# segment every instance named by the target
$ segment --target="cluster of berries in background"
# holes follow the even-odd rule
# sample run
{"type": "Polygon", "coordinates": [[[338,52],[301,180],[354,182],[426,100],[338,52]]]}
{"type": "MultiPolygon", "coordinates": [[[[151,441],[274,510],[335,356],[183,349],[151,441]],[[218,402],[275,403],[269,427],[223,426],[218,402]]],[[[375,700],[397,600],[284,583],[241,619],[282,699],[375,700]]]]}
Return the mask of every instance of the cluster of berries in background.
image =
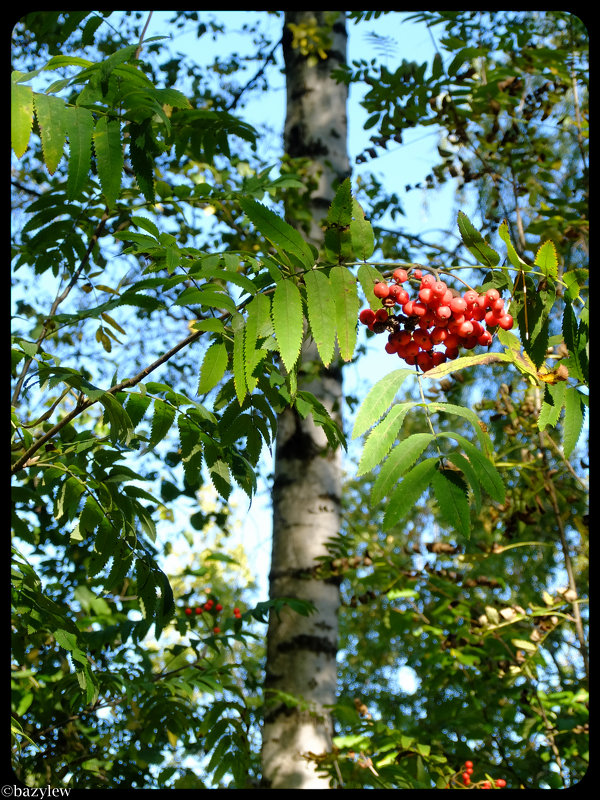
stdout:
{"type": "Polygon", "coordinates": [[[381,300],[382,308],[375,310],[369,308],[361,310],[359,320],[375,333],[388,333],[385,351],[393,355],[397,355],[411,365],[416,365],[423,371],[458,357],[460,348],[472,349],[478,345],[489,347],[492,342],[492,335],[488,329],[498,326],[509,331],[513,326],[513,317],[505,311],[504,302],[497,289],[492,288],[481,294],[473,290],[465,291],[462,296],[431,274],[424,274],[418,269],[412,271],[410,277],[420,281],[417,297],[412,299],[402,284],[409,280],[409,274],[403,269],[396,269],[392,275],[392,282],[382,281],[375,284],[374,295],[381,300]],[[401,312],[395,314],[394,309],[401,306],[401,312]]]}
{"type": "MultiPolygon", "coordinates": [[[[500,789],[506,787],[506,780],[502,778],[494,779],[487,779],[476,782],[473,781],[474,766],[472,760],[467,760],[464,764],[462,773],[458,773],[452,780],[460,786],[472,788],[487,789],[498,788],[500,789]]],[[[447,788],[451,788],[449,783],[447,788]]]]}
{"type": "MultiPolygon", "coordinates": [[[[187,617],[199,617],[203,615],[209,615],[210,623],[213,633],[217,634],[221,633],[221,629],[217,623],[217,617],[223,610],[222,604],[210,598],[203,603],[195,606],[185,606],[184,612],[187,617]]],[[[236,619],[240,619],[242,615],[240,608],[234,606],[233,611],[233,615],[236,619]]]]}

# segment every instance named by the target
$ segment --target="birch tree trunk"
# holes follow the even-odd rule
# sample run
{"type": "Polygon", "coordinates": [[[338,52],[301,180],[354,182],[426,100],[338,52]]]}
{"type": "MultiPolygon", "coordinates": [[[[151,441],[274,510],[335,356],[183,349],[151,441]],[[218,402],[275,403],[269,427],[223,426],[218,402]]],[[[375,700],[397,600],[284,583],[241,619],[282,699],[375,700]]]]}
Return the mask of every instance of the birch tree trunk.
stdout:
{"type": "MultiPolygon", "coordinates": [[[[341,453],[328,447],[326,437],[310,416],[304,420],[290,408],[279,417],[272,496],[273,536],[270,587],[271,598],[290,597],[312,600],[318,611],[306,618],[286,608],[281,614],[271,613],[268,630],[262,755],[263,785],[267,788],[328,788],[327,780],[319,776],[305,754],[323,754],[331,750],[333,733],[329,706],[336,701],[337,614],[339,605],[339,585],[335,581],[320,579],[315,572],[318,557],[327,554],[327,541],[338,533],[340,525],[341,453]],[[283,702],[281,692],[301,699],[302,704],[292,707],[283,702]]],[[[306,201],[311,213],[310,241],[317,247],[322,246],[322,223],[337,186],[350,172],[347,152],[346,85],[336,83],[329,73],[345,61],[347,37],[343,12],[338,15],[331,32],[331,43],[326,60],[318,57],[316,65],[293,46],[289,23],[298,25],[313,20],[322,27],[327,12],[286,11],[283,44],[287,84],[287,110],[284,136],[287,155],[311,159],[310,170],[318,185],[306,201]]],[[[299,387],[312,392],[341,423],[342,380],[340,364],[315,371],[317,360],[315,347],[308,341],[302,350],[299,387]]]]}

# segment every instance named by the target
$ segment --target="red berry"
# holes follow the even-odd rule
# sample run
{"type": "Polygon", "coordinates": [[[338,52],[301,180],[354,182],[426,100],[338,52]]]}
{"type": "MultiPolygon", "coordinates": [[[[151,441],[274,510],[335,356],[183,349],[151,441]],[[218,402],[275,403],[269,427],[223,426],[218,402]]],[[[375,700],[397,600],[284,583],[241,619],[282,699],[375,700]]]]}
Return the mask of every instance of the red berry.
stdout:
{"type": "Polygon", "coordinates": [[[459,297],[453,297],[449,304],[450,308],[454,314],[460,314],[464,312],[467,308],[467,304],[463,298],[459,297]]]}
{"type": "Polygon", "coordinates": [[[422,277],[422,271],[419,269],[415,269],[412,274],[414,278],[419,279],[423,278],[422,277]]]}
{"type": "Polygon", "coordinates": [[[491,789],[491,785],[489,781],[485,780],[487,781],[484,781],[481,787],[483,789],[491,789]]]}
{"type": "Polygon", "coordinates": [[[407,356],[416,356],[419,352],[419,346],[417,342],[412,339],[405,347],[405,351],[407,356]]]}
{"type": "Polygon", "coordinates": [[[468,306],[473,306],[477,300],[478,294],[475,290],[469,290],[464,293],[463,298],[467,305],[468,306]]]}
{"type": "Polygon", "coordinates": [[[432,352],[432,357],[433,365],[436,366],[446,361],[446,356],[444,353],[437,351],[432,352]]]}
{"type": "Polygon", "coordinates": [[[490,306],[491,310],[498,314],[503,311],[504,307],[504,299],[500,297],[492,302],[490,306]]]}
{"type": "Polygon", "coordinates": [[[504,788],[506,785],[506,780],[505,780],[501,778],[495,781],[495,785],[500,788],[504,788]]]}
{"type": "Polygon", "coordinates": [[[366,308],[361,311],[359,315],[359,319],[362,324],[367,325],[371,325],[375,321],[376,317],[375,313],[371,308],[366,308]]]}
{"type": "Polygon", "coordinates": [[[470,783],[470,775],[466,772],[464,773],[463,773],[462,777],[464,785],[469,785],[470,783]]]}
{"type": "Polygon", "coordinates": [[[234,607],[233,612],[235,616],[240,616],[241,614],[241,609],[240,611],[239,607],[234,607]]]}
{"type": "Polygon", "coordinates": [[[452,316],[452,312],[450,306],[440,305],[436,310],[436,316],[440,319],[448,319],[452,316]]]}
{"type": "Polygon", "coordinates": [[[190,615],[192,614],[192,609],[188,607],[186,607],[185,610],[185,614],[189,616],[190,615]]]}
{"type": "Polygon", "coordinates": [[[448,332],[446,328],[437,326],[433,328],[430,334],[431,341],[435,344],[438,344],[444,341],[448,337],[448,332]]]}
{"type": "Polygon", "coordinates": [[[472,771],[473,767],[473,762],[469,760],[466,760],[464,764],[466,770],[471,769],[472,771]]]}
{"type": "Polygon", "coordinates": [[[431,287],[437,282],[434,276],[430,274],[426,274],[422,276],[421,283],[421,287],[431,287]]]}
{"type": "Polygon", "coordinates": [[[222,631],[221,630],[218,626],[214,626],[216,627],[213,627],[213,633],[218,634],[222,631]]]}
{"type": "Polygon", "coordinates": [[[203,613],[203,609],[200,607],[196,607],[195,610],[195,614],[198,615],[202,614],[203,613]]]}
{"type": "Polygon", "coordinates": [[[408,276],[407,272],[403,269],[397,269],[393,272],[392,279],[398,283],[402,283],[408,280],[408,276]]]}
{"type": "Polygon", "coordinates": [[[375,284],[373,289],[375,296],[381,299],[388,297],[390,290],[389,285],[385,282],[379,282],[375,284]]]}
{"type": "Polygon", "coordinates": [[[389,315],[386,309],[384,308],[379,308],[375,313],[375,321],[382,322],[388,321],[387,320],[389,315]]]}
{"type": "Polygon", "coordinates": [[[427,371],[433,367],[433,362],[432,358],[427,352],[422,351],[418,353],[416,359],[418,364],[422,371],[427,371]]]}
{"type": "Polygon", "coordinates": [[[510,330],[513,326],[514,321],[512,315],[508,314],[505,314],[499,318],[498,324],[502,329],[506,330],[510,330]]]}
{"type": "Polygon", "coordinates": [[[442,281],[437,281],[432,285],[432,290],[434,297],[439,298],[443,297],[447,289],[447,285],[442,281]]]}
{"type": "Polygon", "coordinates": [[[450,348],[446,347],[446,352],[445,354],[447,359],[452,360],[457,358],[459,354],[459,352],[458,347],[450,348]]]}
{"type": "Polygon", "coordinates": [[[215,607],[215,611],[218,612],[222,611],[223,607],[220,603],[217,603],[215,607]]]}
{"type": "Polygon", "coordinates": [[[431,287],[427,285],[420,289],[418,294],[420,301],[426,304],[430,303],[433,297],[433,292],[431,287]]]}
{"type": "Polygon", "coordinates": [[[492,335],[487,331],[483,331],[483,333],[478,337],[477,341],[478,345],[487,346],[491,345],[492,341],[492,335]]]}
{"type": "Polygon", "coordinates": [[[458,331],[457,330],[458,335],[464,338],[472,335],[473,331],[473,323],[467,320],[465,320],[459,324],[458,331]]]}
{"type": "Polygon", "coordinates": [[[485,315],[485,319],[486,323],[489,327],[494,327],[499,324],[500,319],[495,313],[491,311],[487,311],[485,315]]]}
{"type": "Polygon", "coordinates": [[[424,331],[419,330],[414,332],[413,336],[413,340],[417,342],[421,349],[426,351],[433,349],[433,344],[431,339],[429,335],[424,331]]]}

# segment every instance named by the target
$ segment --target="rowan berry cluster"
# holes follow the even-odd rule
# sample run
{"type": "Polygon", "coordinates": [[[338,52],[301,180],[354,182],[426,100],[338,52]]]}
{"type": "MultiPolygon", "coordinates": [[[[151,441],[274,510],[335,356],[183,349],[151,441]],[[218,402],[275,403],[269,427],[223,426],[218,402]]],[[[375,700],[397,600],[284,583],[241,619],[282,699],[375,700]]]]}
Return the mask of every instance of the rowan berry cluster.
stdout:
{"type": "MultiPolygon", "coordinates": [[[[502,778],[481,781],[474,783],[472,778],[474,771],[474,766],[472,760],[468,760],[464,762],[463,772],[460,775],[460,782],[465,787],[485,789],[500,788],[506,787],[506,780],[502,778]]],[[[454,779],[458,778],[457,774],[454,779]]]]}
{"type": "Polygon", "coordinates": [[[473,290],[468,290],[461,296],[433,275],[417,269],[412,272],[410,277],[420,281],[417,298],[411,298],[408,291],[401,285],[409,281],[409,274],[403,269],[396,269],[392,275],[392,282],[382,281],[375,284],[374,295],[381,300],[382,307],[374,312],[372,308],[363,309],[359,316],[360,322],[376,333],[389,333],[385,348],[386,352],[397,355],[411,365],[416,365],[423,371],[458,357],[460,348],[472,349],[478,345],[489,347],[492,342],[492,336],[488,328],[500,327],[508,331],[513,325],[513,317],[504,309],[504,301],[497,289],[492,288],[481,294],[473,290]],[[394,314],[393,308],[401,306],[401,313],[394,314]]]}
{"type": "MultiPolygon", "coordinates": [[[[223,609],[222,604],[209,597],[203,604],[199,604],[194,607],[190,606],[185,606],[184,611],[185,615],[189,617],[195,616],[198,617],[206,613],[211,615],[211,623],[213,633],[217,634],[221,633],[221,628],[216,624],[218,616],[223,609]]],[[[239,607],[233,607],[233,616],[237,619],[241,619],[242,613],[239,607]]]]}

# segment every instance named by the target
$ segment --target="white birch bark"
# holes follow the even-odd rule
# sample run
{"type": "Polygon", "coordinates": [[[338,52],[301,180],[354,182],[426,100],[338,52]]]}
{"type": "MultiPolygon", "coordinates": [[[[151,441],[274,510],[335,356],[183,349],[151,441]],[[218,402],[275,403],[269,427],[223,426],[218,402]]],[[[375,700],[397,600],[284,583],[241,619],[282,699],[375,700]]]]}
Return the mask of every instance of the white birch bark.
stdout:
{"type": "MultiPolygon", "coordinates": [[[[306,618],[286,608],[280,615],[271,614],[268,628],[262,758],[264,788],[328,788],[327,781],[318,775],[306,754],[322,754],[331,750],[333,733],[329,708],[336,700],[337,615],[339,604],[339,583],[320,579],[315,572],[318,557],[327,554],[327,541],[338,533],[340,525],[341,453],[328,448],[325,436],[309,417],[303,421],[294,410],[288,409],[279,418],[272,497],[273,509],[273,539],[270,584],[271,598],[292,597],[312,600],[318,611],[306,618]],[[303,699],[301,705],[292,707],[286,705],[278,691],[303,699]]],[[[291,49],[291,35],[286,27],[283,40],[287,85],[287,106],[285,130],[286,152],[293,157],[310,157],[313,174],[318,179],[318,187],[307,200],[313,218],[309,238],[318,248],[322,243],[322,223],[337,186],[349,173],[346,112],[347,88],[331,79],[330,71],[346,60],[346,33],[344,17],[341,12],[332,32],[333,41],[327,58],[312,66],[298,49],[291,49]]],[[[341,421],[342,388],[341,367],[335,366],[304,378],[299,374],[299,387],[309,390],[341,421]]],[[[285,13],[285,25],[314,18],[322,25],[324,13],[298,11],[285,13]]],[[[301,357],[306,368],[317,357],[313,346],[307,343],[301,357]]]]}

